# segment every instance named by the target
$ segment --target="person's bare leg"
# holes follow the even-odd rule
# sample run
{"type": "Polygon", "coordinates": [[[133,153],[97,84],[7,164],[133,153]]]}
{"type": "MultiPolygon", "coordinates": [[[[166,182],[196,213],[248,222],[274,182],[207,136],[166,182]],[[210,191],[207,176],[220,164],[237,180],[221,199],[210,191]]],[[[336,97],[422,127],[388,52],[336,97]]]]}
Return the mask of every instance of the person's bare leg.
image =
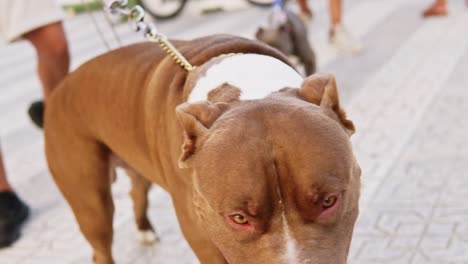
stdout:
{"type": "Polygon", "coordinates": [[[42,84],[45,103],[53,90],[57,85],[67,74],[69,70],[70,59],[67,42],[64,30],[61,22],[57,22],[42,27],[25,34],[24,38],[30,41],[36,50],[38,61],[38,74],[42,84]]]}
{"type": "Polygon", "coordinates": [[[355,39],[344,27],[342,21],[342,0],[329,0],[329,11],[331,28],[330,31],[330,43],[338,50],[345,53],[349,53],[353,54],[361,52],[363,48],[359,40],[355,39]]]}
{"type": "Polygon", "coordinates": [[[340,25],[342,21],[342,4],[341,0],[330,0],[329,3],[329,16],[330,14],[331,25],[332,29],[340,25]]]}
{"type": "Polygon", "coordinates": [[[5,166],[4,166],[2,154],[0,148],[0,192],[7,191],[11,190],[12,188],[7,179],[6,174],[5,166]]]}
{"type": "Polygon", "coordinates": [[[303,15],[309,17],[309,18],[312,17],[312,12],[308,5],[307,0],[297,0],[297,4],[299,5],[301,15],[303,15]]]}
{"type": "Polygon", "coordinates": [[[39,28],[25,34],[23,37],[31,42],[36,49],[38,65],[38,74],[42,84],[43,93],[44,97],[44,101],[37,101],[30,105],[28,112],[30,117],[34,124],[41,128],[43,127],[44,105],[53,90],[64,77],[68,74],[69,68],[70,60],[67,42],[64,30],[61,22],[57,22],[39,28]]]}
{"type": "Polygon", "coordinates": [[[438,16],[443,16],[447,15],[448,11],[447,10],[447,1],[445,0],[437,0],[423,12],[423,16],[425,17],[438,16]]]}

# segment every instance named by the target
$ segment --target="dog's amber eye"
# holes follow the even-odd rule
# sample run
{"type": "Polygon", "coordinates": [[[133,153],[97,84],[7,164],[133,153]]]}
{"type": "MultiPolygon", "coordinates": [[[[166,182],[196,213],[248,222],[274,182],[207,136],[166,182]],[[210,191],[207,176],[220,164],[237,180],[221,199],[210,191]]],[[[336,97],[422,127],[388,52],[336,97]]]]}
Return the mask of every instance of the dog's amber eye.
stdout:
{"type": "Polygon", "coordinates": [[[331,208],[336,202],[337,200],[337,196],[331,195],[326,197],[325,198],[322,203],[322,207],[325,209],[331,208]]]}
{"type": "Polygon", "coordinates": [[[240,214],[235,214],[237,215],[232,216],[233,221],[237,224],[242,225],[244,225],[248,223],[248,221],[246,217],[240,214]]]}

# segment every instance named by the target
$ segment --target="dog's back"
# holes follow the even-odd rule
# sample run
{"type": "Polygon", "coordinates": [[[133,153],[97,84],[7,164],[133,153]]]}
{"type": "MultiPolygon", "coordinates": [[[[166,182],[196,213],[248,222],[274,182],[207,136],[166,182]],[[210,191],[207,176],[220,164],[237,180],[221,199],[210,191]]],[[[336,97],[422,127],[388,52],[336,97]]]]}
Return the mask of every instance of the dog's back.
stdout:
{"type": "MultiPolygon", "coordinates": [[[[171,142],[155,142],[164,135],[172,135],[178,126],[173,109],[186,100],[189,92],[184,90],[187,76],[187,72],[177,64],[158,46],[153,43],[140,43],[118,49],[100,56],[84,64],[66,78],[60,85],[49,101],[47,106],[45,131],[46,141],[56,141],[64,129],[70,127],[70,133],[81,134],[100,142],[140,171],[150,171],[154,170],[151,160],[140,157],[151,157],[147,145],[160,144],[152,147],[171,151],[171,142]]],[[[226,35],[219,35],[187,41],[177,41],[173,42],[192,64],[200,65],[212,58],[222,54],[239,53],[256,53],[268,55],[287,61],[280,53],[258,42],[226,35]]]]}

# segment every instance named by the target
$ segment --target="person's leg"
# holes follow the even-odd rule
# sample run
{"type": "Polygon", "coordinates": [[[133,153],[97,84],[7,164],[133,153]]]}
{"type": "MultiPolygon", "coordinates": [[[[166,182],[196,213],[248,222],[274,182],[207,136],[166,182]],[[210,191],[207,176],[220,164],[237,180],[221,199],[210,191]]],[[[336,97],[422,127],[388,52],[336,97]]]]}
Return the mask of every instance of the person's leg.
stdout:
{"type": "Polygon", "coordinates": [[[347,31],[343,26],[342,19],[342,0],[329,0],[329,11],[331,28],[330,31],[330,43],[338,50],[345,53],[357,53],[362,50],[362,46],[359,41],[350,34],[347,31]]]}
{"type": "Polygon", "coordinates": [[[447,4],[446,0],[437,0],[423,12],[423,16],[425,17],[436,16],[443,16],[447,15],[447,4]]]}
{"type": "Polygon", "coordinates": [[[70,60],[67,41],[61,21],[41,27],[26,34],[25,33],[24,38],[30,41],[36,50],[38,62],[38,72],[42,85],[45,103],[48,97],[56,86],[68,73],[70,60]]]}
{"type": "Polygon", "coordinates": [[[44,104],[53,90],[64,77],[68,74],[70,61],[68,46],[64,30],[61,22],[57,22],[39,28],[30,32],[26,33],[23,37],[31,42],[36,49],[38,65],[38,74],[42,84],[44,98],[44,102],[40,101],[33,103],[28,110],[30,116],[32,120],[38,127],[42,127],[43,125],[44,104]]]}
{"type": "Polygon", "coordinates": [[[331,27],[334,28],[340,25],[341,23],[342,5],[341,0],[330,0],[329,3],[329,12],[331,23],[331,27]]]}
{"type": "Polygon", "coordinates": [[[297,4],[299,5],[301,15],[303,15],[310,18],[311,16],[312,18],[312,12],[308,5],[307,0],[297,0],[297,4]]]}

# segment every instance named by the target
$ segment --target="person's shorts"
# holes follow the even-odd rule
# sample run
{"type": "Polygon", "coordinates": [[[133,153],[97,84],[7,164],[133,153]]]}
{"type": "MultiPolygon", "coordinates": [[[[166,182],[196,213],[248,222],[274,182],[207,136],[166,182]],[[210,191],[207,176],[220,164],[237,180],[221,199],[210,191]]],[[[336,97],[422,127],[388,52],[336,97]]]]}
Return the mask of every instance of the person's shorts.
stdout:
{"type": "Polygon", "coordinates": [[[25,34],[33,30],[52,23],[60,21],[64,18],[64,13],[61,8],[55,0],[0,0],[0,36],[7,41],[11,42],[16,40],[25,34]]]}

